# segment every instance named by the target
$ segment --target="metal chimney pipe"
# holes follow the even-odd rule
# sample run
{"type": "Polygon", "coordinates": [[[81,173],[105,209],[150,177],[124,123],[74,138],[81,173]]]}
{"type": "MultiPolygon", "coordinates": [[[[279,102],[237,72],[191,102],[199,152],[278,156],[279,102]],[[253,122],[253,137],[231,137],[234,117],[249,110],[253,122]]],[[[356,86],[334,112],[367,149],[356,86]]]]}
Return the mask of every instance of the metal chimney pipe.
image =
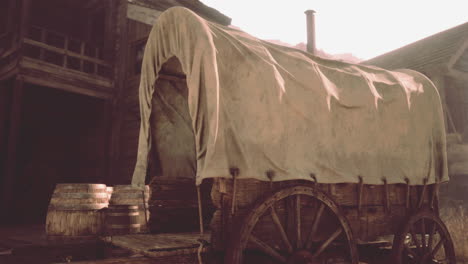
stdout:
{"type": "Polygon", "coordinates": [[[315,34],[315,14],[314,16],[315,11],[313,10],[306,10],[305,12],[306,16],[307,34],[307,43],[306,47],[308,52],[314,54],[314,56],[316,51],[315,34]]]}

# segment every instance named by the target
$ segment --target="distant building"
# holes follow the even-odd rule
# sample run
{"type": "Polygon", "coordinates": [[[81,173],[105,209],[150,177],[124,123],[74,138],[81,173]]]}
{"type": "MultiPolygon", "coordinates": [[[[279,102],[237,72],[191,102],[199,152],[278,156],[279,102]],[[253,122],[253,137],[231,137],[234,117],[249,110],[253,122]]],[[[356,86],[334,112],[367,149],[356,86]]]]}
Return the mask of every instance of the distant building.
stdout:
{"type": "Polygon", "coordinates": [[[464,142],[458,142],[459,138],[452,135],[448,137],[448,147],[447,145],[449,172],[451,179],[449,183],[441,188],[441,203],[443,207],[457,205],[466,205],[468,201],[466,190],[468,183],[468,132],[468,22],[436,34],[361,63],[364,64],[373,65],[388,69],[408,68],[421,72],[431,79],[439,90],[445,114],[446,128],[448,133],[460,133],[464,142]]]}
{"type": "Polygon", "coordinates": [[[426,75],[432,80],[439,90],[446,114],[446,122],[448,133],[458,132],[464,135],[464,140],[468,142],[468,22],[455,27],[428,37],[395,50],[363,62],[361,64],[375,65],[389,70],[403,68],[413,69],[426,75]]]}

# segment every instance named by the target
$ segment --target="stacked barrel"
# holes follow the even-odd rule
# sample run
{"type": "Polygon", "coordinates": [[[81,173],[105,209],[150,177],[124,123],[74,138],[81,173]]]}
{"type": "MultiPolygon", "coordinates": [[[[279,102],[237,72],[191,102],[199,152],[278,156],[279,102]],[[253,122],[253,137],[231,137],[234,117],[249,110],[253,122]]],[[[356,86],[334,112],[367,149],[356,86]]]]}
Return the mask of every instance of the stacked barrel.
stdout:
{"type": "Polygon", "coordinates": [[[48,210],[46,221],[46,232],[50,240],[59,239],[83,239],[95,237],[102,233],[104,222],[104,216],[101,210],[107,207],[109,202],[109,197],[106,191],[106,185],[102,184],[57,184],[51,199],[48,210]]]}
{"type": "Polygon", "coordinates": [[[113,193],[110,202],[107,217],[108,221],[108,232],[116,234],[129,233],[148,232],[148,224],[150,213],[148,207],[148,201],[150,197],[150,193],[149,186],[145,186],[141,187],[128,185],[115,185],[113,193]],[[130,217],[124,217],[126,213],[130,217]]]}
{"type": "Polygon", "coordinates": [[[150,195],[148,186],[140,187],[125,185],[119,185],[112,187],[108,187],[104,184],[57,184],[50,201],[46,221],[46,232],[49,240],[56,240],[60,241],[69,240],[92,240],[101,235],[115,235],[130,234],[148,231],[147,224],[149,217],[148,202],[150,195]]]}

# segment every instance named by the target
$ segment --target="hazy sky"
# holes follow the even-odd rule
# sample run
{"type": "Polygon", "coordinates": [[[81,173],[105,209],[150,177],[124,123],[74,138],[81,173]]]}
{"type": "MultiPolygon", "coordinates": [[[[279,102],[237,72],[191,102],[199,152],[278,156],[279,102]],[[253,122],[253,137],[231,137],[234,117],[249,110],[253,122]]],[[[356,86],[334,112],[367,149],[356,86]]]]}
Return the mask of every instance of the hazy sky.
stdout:
{"type": "Polygon", "coordinates": [[[232,18],[232,24],[261,39],[277,39],[294,45],[301,42],[306,42],[305,10],[312,9],[316,11],[316,38],[317,48],[331,54],[346,53],[351,53],[362,59],[369,59],[420,39],[468,21],[468,0],[371,0],[249,0],[200,0],[206,4],[215,8],[232,18]]]}

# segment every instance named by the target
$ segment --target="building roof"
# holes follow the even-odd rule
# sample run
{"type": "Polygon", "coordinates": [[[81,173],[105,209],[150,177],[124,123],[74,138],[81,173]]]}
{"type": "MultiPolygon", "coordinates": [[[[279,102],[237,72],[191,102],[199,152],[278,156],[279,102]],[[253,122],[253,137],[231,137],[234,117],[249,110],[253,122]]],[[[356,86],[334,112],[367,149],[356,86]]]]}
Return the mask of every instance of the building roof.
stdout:
{"type": "Polygon", "coordinates": [[[447,64],[449,61],[457,52],[468,39],[468,22],[433,35],[397,49],[371,59],[361,63],[364,64],[373,65],[388,69],[408,68],[421,71],[437,65],[447,64]]]}
{"type": "Polygon", "coordinates": [[[178,6],[182,6],[187,8],[202,16],[207,19],[226,26],[231,24],[231,19],[217,10],[208,6],[207,6],[198,0],[128,0],[128,2],[134,4],[153,9],[163,11],[171,7],[178,6]]]}

